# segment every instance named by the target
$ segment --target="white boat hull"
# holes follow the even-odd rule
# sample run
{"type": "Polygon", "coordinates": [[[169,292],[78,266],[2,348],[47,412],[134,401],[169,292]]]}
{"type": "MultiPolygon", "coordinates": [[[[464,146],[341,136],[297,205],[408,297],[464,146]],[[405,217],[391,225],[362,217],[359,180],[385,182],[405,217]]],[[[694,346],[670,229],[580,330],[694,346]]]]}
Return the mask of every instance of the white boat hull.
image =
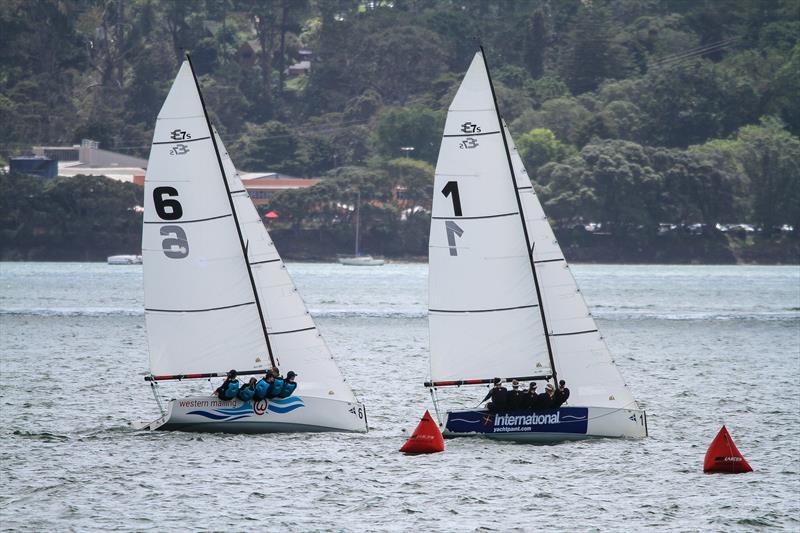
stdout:
{"type": "Polygon", "coordinates": [[[379,266],[384,265],[385,261],[382,259],[376,259],[369,256],[359,256],[357,257],[340,257],[338,260],[340,264],[350,266],[379,266]]]}
{"type": "Polygon", "coordinates": [[[596,407],[574,407],[570,406],[557,409],[535,411],[519,410],[495,413],[484,410],[453,411],[447,413],[442,433],[446,438],[476,436],[520,442],[550,442],[603,437],[622,438],[643,438],[648,436],[646,414],[643,410],[596,407]]]}
{"type": "Polygon", "coordinates": [[[153,422],[140,424],[138,429],[202,432],[247,433],[343,432],[367,432],[366,410],[362,404],[324,398],[292,396],[288,398],[244,402],[237,400],[224,401],[212,396],[200,396],[170,400],[166,414],[153,422]]]}

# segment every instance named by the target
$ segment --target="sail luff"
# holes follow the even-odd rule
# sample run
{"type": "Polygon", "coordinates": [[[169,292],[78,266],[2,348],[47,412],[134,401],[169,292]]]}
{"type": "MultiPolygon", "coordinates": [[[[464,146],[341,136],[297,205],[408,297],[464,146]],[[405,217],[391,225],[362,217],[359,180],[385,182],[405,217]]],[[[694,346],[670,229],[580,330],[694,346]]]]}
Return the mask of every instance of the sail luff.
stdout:
{"type": "Polygon", "coordinates": [[[247,244],[244,239],[237,215],[227,178],[225,172],[215,134],[209,118],[200,86],[189,54],[186,55],[198,94],[207,126],[210,133],[212,142],[219,167],[221,177],[224,184],[241,247],[243,259],[247,270],[259,317],[269,357],[273,368],[277,366],[269,337],[257,289],[248,257],[247,244]]]}
{"type": "Polygon", "coordinates": [[[480,46],[481,54],[486,71],[497,117],[500,129],[515,196],[518,205],[520,221],[522,226],[524,236],[530,265],[531,273],[533,277],[538,303],[538,309],[541,317],[547,349],[554,381],[558,383],[557,371],[554,359],[553,351],[550,340],[549,331],[547,327],[546,316],[533,256],[533,248],[525,221],[525,217],[513,163],[511,157],[503,120],[499,112],[499,108],[495,91],[484,49],[480,46]]]}

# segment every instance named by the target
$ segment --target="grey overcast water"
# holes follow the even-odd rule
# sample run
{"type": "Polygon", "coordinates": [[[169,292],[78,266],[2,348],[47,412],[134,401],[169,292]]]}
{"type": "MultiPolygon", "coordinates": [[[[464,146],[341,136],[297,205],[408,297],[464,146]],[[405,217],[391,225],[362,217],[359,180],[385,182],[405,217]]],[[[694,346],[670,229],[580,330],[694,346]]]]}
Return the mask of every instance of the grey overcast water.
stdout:
{"type": "MultiPolygon", "coordinates": [[[[89,263],[1,263],[0,268],[0,529],[36,531],[138,530],[317,531],[634,531],[653,528],[668,531],[800,530],[800,267],[573,265],[578,282],[635,397],[648,412],[650,437],[643,440],[597,440],[549,445],[524,445],[473,439],[449,440],[444,454],[405,457],[397,452],[431,401],[422,383],[427,373],[427,264],[390,264],[372,269],[328,264],[287,265],[343,372],[369,410],[369,434],[217,435],[134,431],[129,421],[156,418],[158,410],[142,375],[147,371],[141,268],[89,263]],[[706,475],[701,472],[705,450],[724,422],[755,472],[741,475],[706,475]]],[[[164,392],[211,391],[217,383],[200,382],[162,385],[164,392]]],[[[476,404],[487,390],[474,388],[476,404]]]]}

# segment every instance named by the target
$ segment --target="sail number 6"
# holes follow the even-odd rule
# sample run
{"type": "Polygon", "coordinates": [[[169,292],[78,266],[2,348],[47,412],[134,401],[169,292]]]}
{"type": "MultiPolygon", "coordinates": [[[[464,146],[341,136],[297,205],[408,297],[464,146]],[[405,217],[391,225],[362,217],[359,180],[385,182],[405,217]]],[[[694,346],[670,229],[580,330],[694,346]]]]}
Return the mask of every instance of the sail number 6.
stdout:
{"type": "MultiPolygon", "coordinates": [[[[159,217],[163,220],[171,221],[180,219],[183,214],[182,206],[178,200],[178,191],[173,187],[164,186],[153,189],[153,197],[155,209],[159,217]]],[[[168,225],[160,228],[160,235],[166,237],[162,242],[162,250],[167,258],[174,259],[181,259],[187,257],[189,253],[189,246],[186,233],[182,227],[175,225],[168,225]]]]}

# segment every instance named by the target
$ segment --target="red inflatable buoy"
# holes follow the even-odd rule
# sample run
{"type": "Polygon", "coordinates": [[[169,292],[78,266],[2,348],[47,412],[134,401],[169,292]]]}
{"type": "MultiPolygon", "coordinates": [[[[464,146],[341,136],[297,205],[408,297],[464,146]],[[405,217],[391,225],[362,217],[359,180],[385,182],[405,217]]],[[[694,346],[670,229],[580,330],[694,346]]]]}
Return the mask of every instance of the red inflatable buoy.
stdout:
{"type": "Polygon", "coordinates": [[[737,448],[725,426],[723,426],[712,442],[706,453],[704,463],[704,472],[739,473],[751,472],[752,468],[744,458],[737,448]]]}
{"type": "Polygon", "coordinates": [[[445,449],[443,436],[436,423],[432,418],[427,409],[420,422],[411,436],[399,451],[408,454],[420,454],[441,452],[445,449]]]}

